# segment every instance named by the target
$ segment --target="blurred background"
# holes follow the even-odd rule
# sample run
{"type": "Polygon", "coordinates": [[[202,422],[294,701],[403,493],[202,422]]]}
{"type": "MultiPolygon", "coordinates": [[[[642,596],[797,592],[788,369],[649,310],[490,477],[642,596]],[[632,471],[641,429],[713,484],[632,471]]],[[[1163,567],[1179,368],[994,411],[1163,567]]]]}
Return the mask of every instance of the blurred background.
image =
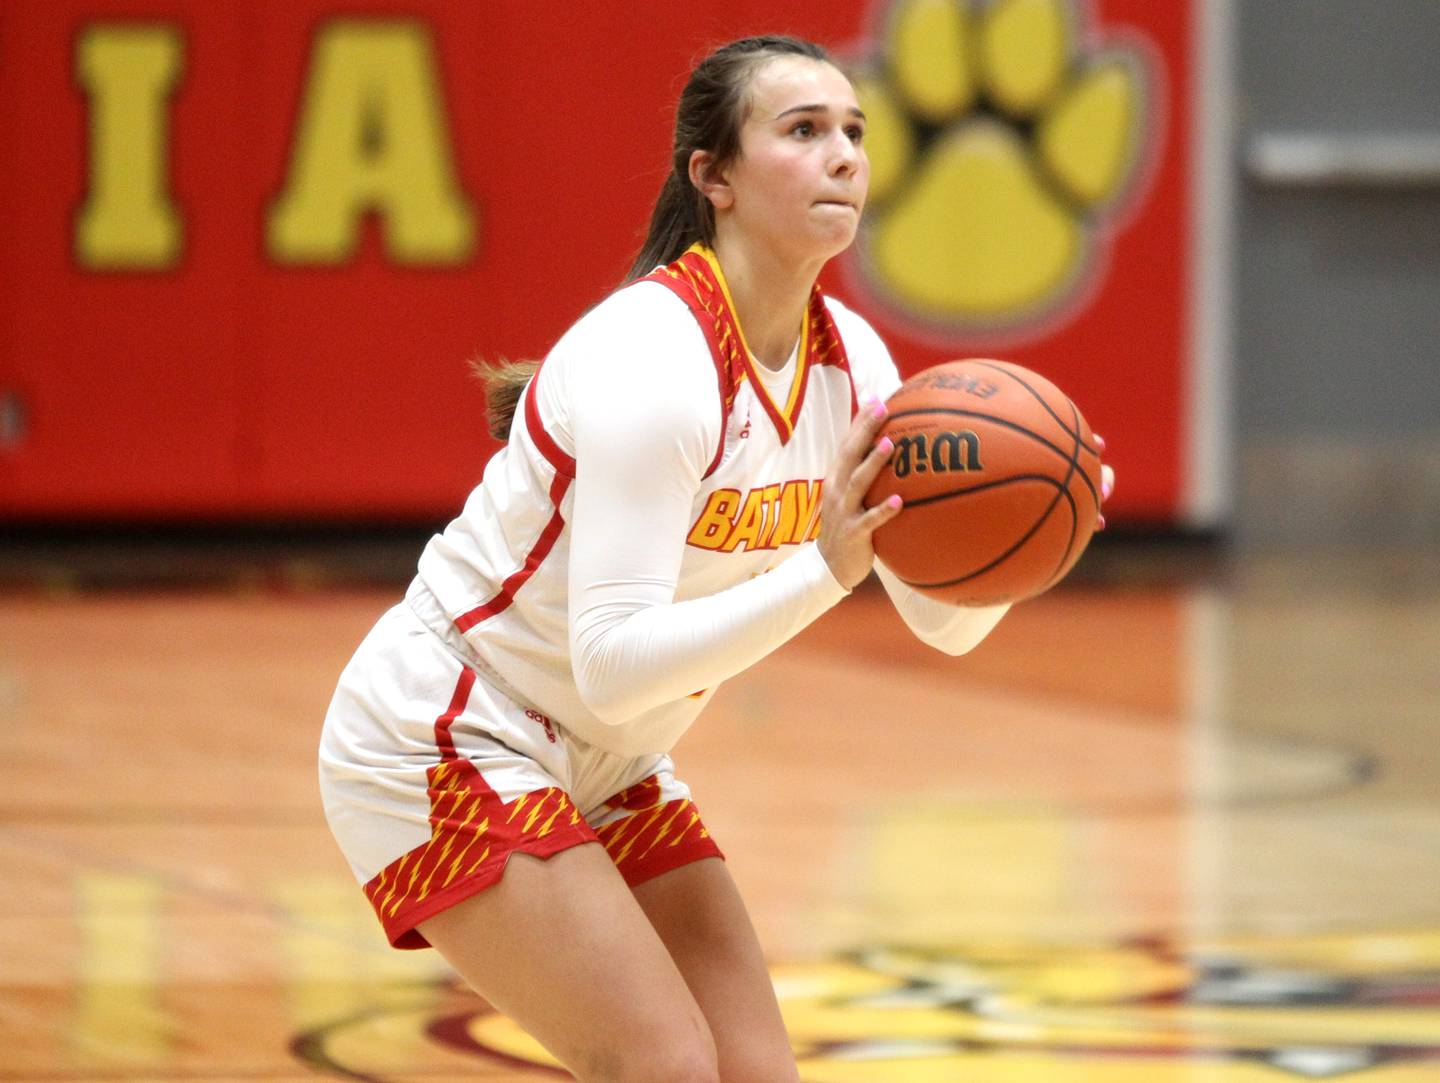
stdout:
{"type": "Polygon", "coordinates": [[[0,30],[0,848],[11,868],[0,929],[0,1079],[545,1077],[545,1055],[455,987],[437,959],[388,953],[324,829],[311,774],[317,729],[337,672],[374,617],[399,598],[425,540],[457,511],[495,448],[468,360],[536,357],[628,270],[666,170],[674,103],[691,64],[716,44],[747,33],[784,31],[823,42],[852,76],[866,111],[874,181],[863,234],[823,283],[877,326],[905,374],[956,356],[1002,356],[1050,375],[1106,437],[1120,481],[1102,534],[1065,585],[1017,609],[981,649],[957,662],[924,655],[868,591],[734,685],[681,748],[682,765],[754,908],[808,1080],[1440,1078],[1440,759],[1435,750],[1440,550],[1440,7],[1428,0],[798,0],[789,6],[496,0],[2,0],[0,30]],[[884,753],[832,745],[838,717],[859,745],[872,726],[884,753]],[[773,733],[775,713],[794,719],[807,744],[773,733]]]}

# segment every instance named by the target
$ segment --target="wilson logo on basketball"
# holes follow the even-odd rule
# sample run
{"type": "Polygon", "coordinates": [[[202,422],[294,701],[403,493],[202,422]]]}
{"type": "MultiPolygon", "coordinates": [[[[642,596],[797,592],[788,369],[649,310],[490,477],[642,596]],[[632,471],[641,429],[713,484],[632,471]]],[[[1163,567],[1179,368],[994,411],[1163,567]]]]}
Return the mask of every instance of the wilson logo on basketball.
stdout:
{"type": "Polygon", "coordinates": [[[980,439],[974,431],[963,430],[958,432],[939,432],[928,438],[924,432],[897,438],[891,465],[896,478],[904,478],[912,473],[977,471],[983,469],[980,457],[980,439]]]}

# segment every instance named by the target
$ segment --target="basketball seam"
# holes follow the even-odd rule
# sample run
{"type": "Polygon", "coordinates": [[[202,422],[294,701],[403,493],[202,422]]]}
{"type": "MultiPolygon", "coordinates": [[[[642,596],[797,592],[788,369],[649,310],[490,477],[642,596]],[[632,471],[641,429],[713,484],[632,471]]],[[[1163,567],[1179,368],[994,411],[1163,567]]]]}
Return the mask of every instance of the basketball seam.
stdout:
{"type": "MultiPolygon", "coordinates": [[[[981,568],[952,580],[929,582],[907,579],[901,579],[906,585],[919,589],[936,589],[958,585],[983,574],[1000,565],[1025,545],[1040,528],[1045,520],[1062,497],[1070,502],[1072,513],[1071,545],[1074,537],[1074,523],[1078,516],[1074,501],[1067,488],[1062,487],[1055,479],[1044,475],[1019,475],[985,485],[950,493],[940,494],[907,503],[910,507],[954,497],[962,496],[1012,482],[1032,480],[1055,486],[1057,490],[1057,495],[1047,509],[1023,535],[1005,551],[981,568]]],[[[1048,588],[1053,582],[1053,577],[1037,594],[1048,588]]],[[[1067,557],[1070,548],[1067,543],[1067,557]]]]}
{"type": "Polygon", "coordinates": [[[1013,380],[1028,392],[1057,423],[1067,435],[1074,437],[1085,449],[1098,457],[1098,449],[1092,448],[1080,440],[1079,433],[1080,428],[1078,410],[1068,396],[1064,396],[1076,415],[1074,431],[1070,430],[1045,399],[1025,380],[1001,365],[977,359],[974,364],[1002,374],[1013,380]]]}
{"type": "MultiPolygon", "coordinates": [[[[1078,464],[1079,452],[1082,448],[1099,459],[1099,447],[1093,448],[1081,439],[1081,421],[1078,409],[1070,398],[1059,392],[1071,408],[1074,428],[1070,429],[1054,410],[1049,403],[1030,383],[1003,364],[977,359],[973,363],[980,367],[1002,374],[1021,386],[1056,422],[1066,434],[1071,436],[1076,442],[1075,450],[1070,457],[1071,475],[1078,464]]],[[[1100,502],[1097,493],[1086,472],[1082,470],[1081,477],[1098,508],[1100,502]]],[[[1071,544],[1073,545],[1074,531],[1072,529],[1071,544]]],[[[1069,479],[1067,475],[1066,486],[1068,491],[1069,479]]],[[[1078,521],[1078,508],[1074,516],[1078,521]]]]}
{"type": "Polygon", "coordinates": [[[952,498],[981,492],[1014,482],[1035,481],[1058,487],[1060,483],[1053,476],[1045,474],[1014,474],[1001,478],[984,482],[968,488],[951,490],[923,497],[905,500],[904,508],[918,507],[952,498]]]}
{"type": "MultiPolygon", "coordinates": [[[[1063,484],[1062,492],[1070,499],[1070,509],[1072,513],[1072,520],[1065,550],[1053,573],[1038,593],[1042,593],[1050,588],[1061,577],[1074,546],[1075,539],[1078,529],[1078,509],[1069,493],[1070,482],[1076,473],[1081,446],[1080,431],[1080,420],[1077,407],[1067,399],[1074,416],[1075,431],[1071,433],[1075,442],[1070,459],[1070,467],[1063,484]]],[[[1042,523],[1053,511],[1059,500],[1058,494],[1041,519],[1042,523]]]]}

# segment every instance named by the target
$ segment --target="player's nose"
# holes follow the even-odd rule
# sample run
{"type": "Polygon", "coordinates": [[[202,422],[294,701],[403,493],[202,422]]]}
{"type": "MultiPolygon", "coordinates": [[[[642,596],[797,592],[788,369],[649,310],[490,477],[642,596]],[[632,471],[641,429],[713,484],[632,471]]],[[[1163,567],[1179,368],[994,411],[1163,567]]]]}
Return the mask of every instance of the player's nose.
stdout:
{"type": "Polygon", "coordinates": [[[837,131],[831,142],[830,173],[835,176],[854,174],[858,167],[861,153],[859,146],[843,131],[837,131]]]}

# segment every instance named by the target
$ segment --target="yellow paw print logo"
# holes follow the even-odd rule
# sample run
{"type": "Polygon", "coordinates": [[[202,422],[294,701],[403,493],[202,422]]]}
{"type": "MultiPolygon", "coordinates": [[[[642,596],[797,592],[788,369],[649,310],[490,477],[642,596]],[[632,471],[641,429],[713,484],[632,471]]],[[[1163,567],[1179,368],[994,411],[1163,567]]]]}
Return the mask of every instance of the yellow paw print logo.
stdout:
{"type": "Polygon", "coordinates": [[[1001,328],[1034,319],[1071,297],[1096,264],[1105,223],[1130,187],[1143,146],[1145,124],[1143,59],[1131,49],[1111,48],[1079,55],[1076,15],[1069,0],[897,0],[887,25],[884,56],[860,69],[853,82],[869,121],[866,140],[872,171],[867,223],[857,249],[863,275],[900,310],[931,324],[1001,328]]]}

